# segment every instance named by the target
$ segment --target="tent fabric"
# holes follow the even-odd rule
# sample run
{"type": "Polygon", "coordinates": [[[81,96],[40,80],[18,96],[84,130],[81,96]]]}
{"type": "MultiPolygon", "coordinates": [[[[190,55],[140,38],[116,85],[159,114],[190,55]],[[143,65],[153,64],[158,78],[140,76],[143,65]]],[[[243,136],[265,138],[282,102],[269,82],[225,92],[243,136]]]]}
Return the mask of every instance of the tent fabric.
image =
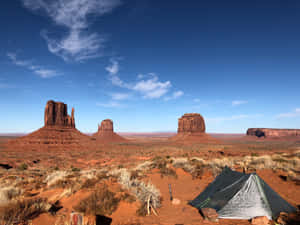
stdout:
{"type": "Polygon", "coordinates": [[[278,216],[280,212],[293,212],[297,210],[283,199],[273,190],[257,175],[255,173],[251,174],[244,174],[239,172],[233,171],[226,166],[223,170],[207,188],[202,193],[189,203],[191,205],[200,210],[202,208],[213,208],[219,213],[219,218],[242,219],[250,219],[259,216],[266,216],[270,219],[278,216]]]}

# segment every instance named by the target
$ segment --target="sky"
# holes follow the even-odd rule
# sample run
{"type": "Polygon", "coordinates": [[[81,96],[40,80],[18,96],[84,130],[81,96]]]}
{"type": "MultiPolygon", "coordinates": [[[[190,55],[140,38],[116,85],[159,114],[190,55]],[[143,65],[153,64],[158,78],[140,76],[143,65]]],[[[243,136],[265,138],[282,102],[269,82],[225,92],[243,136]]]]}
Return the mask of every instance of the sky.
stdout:
{"type": "Polygon", "coordinates": [[[62,101],[68,105],[69,113],[74,106],[76,127],[83,132],[96,132],[98,123],[107,118],[113,119],[116,132],[149,132],[176,131],[178,118],[185,113],[198,112],[205,118],[207,132],[216,133],[245,133],[248,127],[287,128],[300,128],[300,0],[212,0],[208,1],[196,0],[183,1],[175,0],[158,1],[154,0],[11,0],[1,2],[0,17],[0,133],[18,133],[31,132],[43,126],[44,108],[48,100],[62,101]]]}

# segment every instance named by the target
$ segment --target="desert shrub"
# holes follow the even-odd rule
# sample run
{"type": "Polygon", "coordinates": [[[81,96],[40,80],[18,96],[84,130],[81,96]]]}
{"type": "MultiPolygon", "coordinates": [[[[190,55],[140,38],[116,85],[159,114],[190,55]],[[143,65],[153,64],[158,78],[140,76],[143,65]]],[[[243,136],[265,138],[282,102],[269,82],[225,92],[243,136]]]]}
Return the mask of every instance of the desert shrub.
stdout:
{"type": "Polygon", "coordinates": [[[14,198],[20,195],[21,195],[22,192],[21,189],[13,187],[5,187],[0,189],[0,205],[6,204],[7,203],[14,198]]]}
{"type": "Polygon", "coordinates": [[[51,187],[60,188],[64,188],[62,189],[69,188],[70,188],[74,186],[76,182],[75,181],[71,179],[66,179],[67,178],[63,179],[60,179],[56,181],[56,182],[51,185],[51,187]]]}
{"type": "Polygon", "coordinates": [[[60,180],[66,179],[64,178],[68,175],[70,175],[65,171],[56,171],[50,174],[46,177],[45,181],[49,187],[50,186],[53,184],[54,184],[60,180]]]}
{"type": "Polygon", "coordinates": [[[167,176],[171,176],[177,179],[178,177],[175,170],[171,168],[169,168],[166,166],[161,168],[160,167],[160,171],[161,177],[167,176]]]}
{"type": "Polygon", "coordinates": [[[22,165],[19,165],[18,169],[21,170],[27,170],[28,169],[28,165],[24,163],[20,164],[22,165]]]}
{"type": "Polygon", "coordinates": [[[31,199],[13,202],[10,203],[4,206],[0,206],[0,222],[1,222],[8,225],[11,224],[27,224],[28,220],[33,219],[42,213],[47,212],[49,208],[49,205],[45,199],[39,198],[35,198],[37,199],[31,199]]]}
{"type": "Polygon", "coordinates": [[[143,216],[142,217],[146,216],[148,212],[147,209],[147,202],[145,202],[141,204],[140,207],[136,210],[136,214],[139,216],[143,216]]]}
{"type": "Polygon", "coordinates": [[[114,193],[109,190],[106,185],[103,185],[102,187],[96,190],[89,196],[85,199],[81,201],[78,205],[74,207],[75,210],[84,213],[88,215],[110,215],[117,209],[120,199],[116,198],[114,193]]]}
{"type": "Polygon", "coordinates": [[[204,166],[203,165],[198,163],[199,164],[196,164],[192,172],[191,173],[191,174],[193,178],[193,179],[197,179],[201,178],[203,174],[203,170],[204,166]]]}
{"type": "Polygon", "coordinates": [[[136,166],[135,170],[143,171],[147,170],[146,171],[154,168],[153,162],[151,161],[146,161],[136,166]]]}
{"type": "Polygon", "coordinates": [[[131,174],[125,169],[120,169],[118,175],[118,180],[121,185],[126,189],[128,190],[140,201],[141,205],[146,207],[147,205],[148,200],[149,200],[151,205],[155,208],[159,208],[161,204],[161,195],[159,190],[152,184],[150,182],[146,184],[146,183],[137,179],[129,179],[131,178],[131,174]]]}
{"type": "Polygon", "coordinates": [[[136,198],[132,195],[126,192],[121,196],[121,198],[120,199],[129,203],[132,203],[136,201],[136,198]]]}
{"type": "Polygon", "coordinates": [[[82,170],[79,168],[73,167],[70,169],[74,172],[80,172],[82,170]]]}
{"type": "Polygon", "coordinates": [[[95,186],[98,182],[98,180],[94,178],[92,179],[86,179],[82,185],[81,188],[91,188],[95,186]]]}

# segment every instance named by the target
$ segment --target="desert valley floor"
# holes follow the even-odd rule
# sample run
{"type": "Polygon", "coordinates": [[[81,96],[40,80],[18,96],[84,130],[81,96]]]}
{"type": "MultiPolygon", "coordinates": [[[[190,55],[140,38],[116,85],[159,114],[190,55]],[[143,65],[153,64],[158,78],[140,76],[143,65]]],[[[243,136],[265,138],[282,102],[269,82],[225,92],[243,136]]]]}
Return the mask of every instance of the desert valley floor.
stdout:
{"type": "MultiPolygon", "coordinates": [[[[0,196],[0,201],[15,199],[19,202],[27,200],[39,201],[39,212],[28,215],[30,224],[39,225],[68,224],[71,211],[80,211],[85,212],[85,224],[97,224],[94,217],[87,214],[94,209],[88,206],[92,195],[99,197],[99,205],[105,201],[114,203],[98,209],[98,214],[102,213],[113,224],[239,224],[252,224],[247,220],[231,220],[221,219],[216,223],[204,221],[197,209],[187,203],[201,193],[222,169],[227,166],[238,171],[255,172],[286,200],[295,207],[300,207],[300,182],[299,178],[300,166],[300,141],[296,139],[270,139],[250,137],[243,135],[210,134],[218,141],[214,143],[187,143],[171,142],[169,138],[173,133],[152,134],[121,134],[128,141],[115,143],[105,143],[67,149],[45,148],[29,149],[10,146],[15,137],[0,137],[0,185],[2,192],[0,196]],[[139,185],[143,185],[153,192],[159,191],[158,198],[159,206],[155,208],[157,214],[146,215],[141,204],[141,196],[136,196],[130,185],[133,180],[139,185]],[[172,187],[173,197],[180,201],[175,204],[170,201],[168,184],[172,187]],[[9,199],[3,199],[3,191],[10,191],[9,199]],[[99,196],[98,190],[104,190],[107,196],[99,196]]],[[[7,209],[0,208],[0,214],[3,209],[7,214],[16,215],[13,209],[7,209]]],[[[12,204],[12,208],[19,207],[12,204]]]]}

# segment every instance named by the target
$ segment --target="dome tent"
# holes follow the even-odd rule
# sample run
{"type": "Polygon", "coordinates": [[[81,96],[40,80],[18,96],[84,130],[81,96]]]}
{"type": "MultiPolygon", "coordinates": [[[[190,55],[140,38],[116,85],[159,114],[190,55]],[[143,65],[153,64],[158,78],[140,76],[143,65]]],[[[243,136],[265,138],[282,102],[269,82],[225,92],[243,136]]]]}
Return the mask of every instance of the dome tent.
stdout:
{"type": "Polygon", "coordinates": [[[189,203],[191,205],[200,210],[202,208],[212,208],[216,210],[220,218],[233,219],[250,219],[259,216],[267,216],[269,219],[276,218],[280,212],[295,212],[296,208],[291,205],[282,198],[255,173],[250,174],[246,174],[234,171],[227,167],[225,167],[221,173],[215,179],[202,193],[189,203]]]}

